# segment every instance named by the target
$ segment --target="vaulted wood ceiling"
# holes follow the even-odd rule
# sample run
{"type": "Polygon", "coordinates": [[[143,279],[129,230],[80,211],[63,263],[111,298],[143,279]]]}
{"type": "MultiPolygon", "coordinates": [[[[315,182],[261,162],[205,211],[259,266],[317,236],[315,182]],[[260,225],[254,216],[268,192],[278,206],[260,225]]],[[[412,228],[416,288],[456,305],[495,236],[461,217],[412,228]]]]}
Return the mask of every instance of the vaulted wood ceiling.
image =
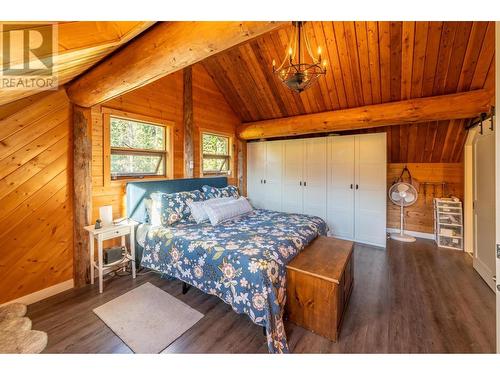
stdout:
{"type": "Polygon", "coordinates": [[[272,72],[272,59],[281,60],[292,32],[292,26],[288,26],[205,60],[203,64],[214,79],[235,112],[246,122],[340,109],[466,91],[494,85],[494,22],[309,22],[304,26],[315,51],[318,44],[322,47],[329,66],[328,74],[309,89],[300,94],[296,94],[282,85],[272,72]]]}
{"type": "MultiPolygon", "coordinates": [[[[307,22],[305,29],[311,41],[313,50],[320,44],[328,61],[328,72],[317,84],[300,94],[295,93],[285,87],[272,73],[272,59],[280,61],[285,51],[292,32],[292,26],[288,26],[205,60],[203,64],[218,86],[235,113],[246,122],[369,105],[415,98],[433,96],[484,88],[493,88],[495,83],[494,64],[494,22],[307,22]]],[[[466,137],[465,120],[453,120],[382,128],[375,131],[388,131],[388,158],[390,162],[449,162],[460,161],[466,137]]]]}
{"type": "MultiPolygon", "coordinates": [[[[54,60],[55,71],[58,73],[59,85],[65,84],[72,79],[82,73],[115,50],[151,26],[155,22],[121,21],[112,21],[108,22],[94,21],[86,22],[58,22],[58,53],[54,60]]],[[[20,90],[2,90],[0,93],[0,105],[34,94],[34,91],[20,90]]],[[[15,64],[17,61],[9,61],[9,64],[15,64]]],[[[12,54],[18,56],[21,54],[12,54]]]]}
{"type": "MultiPolygon", "coordinates": [[[[494,88],[494,22],[307,22],[305,29],[312,43],[313,51],[319,44],[328,63],[328,73],[319,82],[301,94],[297,94],[284,87],[272,73],[272,59],[281,60],[292,33],[292,26],[288,25],[243,44],[213,56],[201,62],[213,79],[228,103],[242,122],[256,121],[424,97],[446,94],[482,88],[494,88]]],[[[153,22],[60,22],[59,27],[59,53],[56,62],[60,85],[70,81],[151,26],[153,22]]],[[[389,160],[393,162],[444,162],[461,160],[466,134],[464,128],[465,120],[455,120],[381,128],[388,132],[389,160]]],[[[31,95],[33,92],[4,90],[0,95],[0,105],[31,95]]]]}

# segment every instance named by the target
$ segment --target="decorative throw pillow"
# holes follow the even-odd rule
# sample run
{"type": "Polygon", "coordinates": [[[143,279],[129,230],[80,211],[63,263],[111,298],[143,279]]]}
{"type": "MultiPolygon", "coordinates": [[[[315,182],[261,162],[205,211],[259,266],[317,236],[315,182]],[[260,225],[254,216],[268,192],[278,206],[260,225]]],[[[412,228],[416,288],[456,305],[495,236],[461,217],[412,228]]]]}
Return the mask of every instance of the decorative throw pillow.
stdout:
{"type": "Polygon", "coordinates": [[[239,198],[240,196],[238,189],[236,186],[232,185],[222,188],[213,187],[206,185],[205,184],[202,188],[203,192],[205,195],[207,199],[215,198],[228,197],[232,197],[239,198]]]}
{"type": "Polygon", "coordinates": [[[194,190],[196,191],[171,193],[165,193],[157,192],[150,195],[153,201],[151,213],[151,220],[153,225],[155,225],[154,221],[159,221],[155,217],[159,217],[160,225],[168,226],[173,224],[182,220],[189,220],[191,217],[191,212],[188,203],[205,200],[202,192],[198,190],[194,190]]]}
{"type": "Polygon", "coordinates": [[[241,215],[249,212],[253,211],[253,208],[245,197],[240,197],[240,198],[217,204],[205,206],[205,210],[207,214],[212,225],[216,225],[222,222],[241,215]]]}
{"type": "Polygon", "coordinates": [[[235,197],[224,197],[222,198],[215,198],[209,199],[205,201],[195,201],[188,203],[191,213],[192,218],[199,224],[208,220],[209,220],[205,207],[211,205],[222,203],[231,200],[235,200],[235,197]]]}

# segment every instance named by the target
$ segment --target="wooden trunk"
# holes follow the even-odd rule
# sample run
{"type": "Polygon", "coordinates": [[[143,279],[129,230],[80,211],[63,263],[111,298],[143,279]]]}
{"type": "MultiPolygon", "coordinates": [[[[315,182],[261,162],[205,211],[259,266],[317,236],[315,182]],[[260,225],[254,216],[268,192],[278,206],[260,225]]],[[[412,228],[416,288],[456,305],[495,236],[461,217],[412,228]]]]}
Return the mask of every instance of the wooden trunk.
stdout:
{"type": "Polygon", "coordinates": [[[298,325],[333,341],[338,339],[341,324],[353,286],[354,277],[353,260],[353,242],[320,236],[314,241],[291,262],[287,266],[287,301],[286,308],[288,319],[298,325]]]}

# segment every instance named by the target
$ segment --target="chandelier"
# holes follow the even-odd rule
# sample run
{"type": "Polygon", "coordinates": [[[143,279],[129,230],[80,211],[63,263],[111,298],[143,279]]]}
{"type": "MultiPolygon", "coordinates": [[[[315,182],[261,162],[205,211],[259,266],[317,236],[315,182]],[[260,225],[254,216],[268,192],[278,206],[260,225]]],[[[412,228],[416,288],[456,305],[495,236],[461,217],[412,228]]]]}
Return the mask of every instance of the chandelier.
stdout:
{"type": "Polygon", "coordinates": [[[276,68],[276,63],[273,59],[273,73],[290,89],[299,93],[310,87],[313,83],[317,81],[319,77],[326,74],[326,60],[322,60],[321,53],[321,47],[318,47],[317,54],[317,58],[313,55],[310,43],[306,33],[303,31],[304,21],[293,21],[294,32],[284,58],[280,66],[276,68]],[[306,60],[306,53],[308,57],[306,60]]]}

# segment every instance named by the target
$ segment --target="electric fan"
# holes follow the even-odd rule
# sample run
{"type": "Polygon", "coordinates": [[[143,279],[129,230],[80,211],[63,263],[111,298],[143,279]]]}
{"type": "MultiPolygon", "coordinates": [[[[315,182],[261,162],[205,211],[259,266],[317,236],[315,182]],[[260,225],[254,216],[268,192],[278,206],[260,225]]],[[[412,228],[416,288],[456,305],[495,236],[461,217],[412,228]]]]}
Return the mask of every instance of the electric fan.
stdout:
{"type": "Polygon", "coordinates": [[[397,205],[400,205],[401,214],[400,233],[398,234],[395,233],[391,234],[391,238],[395,240],[406,242],[413,242],[417,240],[415,238],[404,233],[404,208],[413,204],[417,201],[418,193],[414,186],[408,183],[404,182],[396,182],[390,187],[389,192],[389,197],[392,202],[397,205]]]}

